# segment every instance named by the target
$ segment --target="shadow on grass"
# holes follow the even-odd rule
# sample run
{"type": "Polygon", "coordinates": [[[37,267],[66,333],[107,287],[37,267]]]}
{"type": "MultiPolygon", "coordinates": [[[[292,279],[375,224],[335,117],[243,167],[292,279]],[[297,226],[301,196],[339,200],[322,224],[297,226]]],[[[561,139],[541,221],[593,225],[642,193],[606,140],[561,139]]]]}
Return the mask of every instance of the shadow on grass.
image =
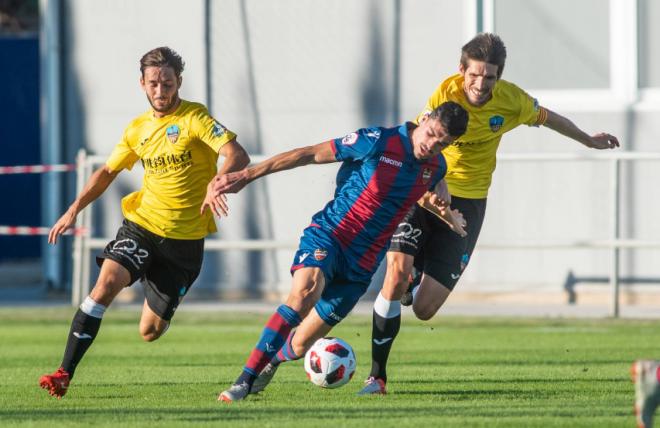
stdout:
{"type": "Polygon", "coordinates": [[[497,359],[470,359],[459,362],[444,361],[440,363],[436,360],[399,360],[398,363],[419,366],[431,366],[436,367],[440,366],[447,367],[460,367],[485,366],[490,367],[494,366],[521,367],[552,366],[570,367],[579,366],[593,366],[611,364],[621,364],[630,365],[630,360],[616,359],[611,358],[585,361],[578,359],[574,359],[558,358],[554,360],[546,359],[541,360],[530,357],[526,360],[517,360],[513,359],[509,360],[497,359]]]}
{"type": "Polygon", "coordinates": [[[449,384],[473,384],[476,382],[488,384],[541,384],[545,385],[550,384],[559,384],[581,382],[593,383],[596,379],[600,384],[602,382],[616,383],[617,384],[628,378],[622,375],[621,377],[614,377],[606,378],[602,377],[585,379],[576,379],[575,377],[565,378],[561,378],[553,377],[552,379],[546,378],[516,378],[498,379],[479,377],[475,376],[467,379],[443,379],[438,377],[431,379],[410,379],[396,380],[396,384],[401,384],[418,385],[427,384],[431,385],[440,383],[449,384]]]}
{"type": "MultiPolygon", "coordinates": [[[[304,420],[317,421],[325,419],[335,420],[348,419],[352,421],[363,420],[367,423],[376,420],[389,420],[406,419],[413,415],[429,417],[456,417],[481,418],[485,417],[516,418],[543,417],[550,414],[559,417],[587,417],[593,414],[593,409],[567,407],[563,409],[551,408],[543,406],[523,406],[515,407],[501,406],[449,405],[444,404],[433,408],[410,406],[384,406],[380,399],[375,407],[362,406],[355,408],[315,405],[306,407],[272,406],[255,407],[255,400],[228,405],[219,403],[213,408],[160,408],[156,407],[135,409],[128,408],[118,409],[38,409],[18,411],[14,410],[0,410],[0,417],[3,421],[24,420],[61,422],[75,420],[82,423],[85,419],[109,421],[120,419],[124,423],[139,420],[156,420],[163,422],[168,420],[186,422],[221,421],[249,421],[268,420],[272,422],[279,420],[291,422],[293,412],[298,423],[304,420]]],[[[629,416],[628,414],[613,408],[607,416],[629,416]]]]}

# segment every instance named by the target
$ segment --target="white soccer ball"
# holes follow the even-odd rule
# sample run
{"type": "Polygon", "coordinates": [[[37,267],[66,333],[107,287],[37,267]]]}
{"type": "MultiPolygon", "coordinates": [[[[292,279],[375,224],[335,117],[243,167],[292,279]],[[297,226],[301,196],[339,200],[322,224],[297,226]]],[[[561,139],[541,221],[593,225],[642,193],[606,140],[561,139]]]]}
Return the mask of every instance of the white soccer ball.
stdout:
{"type": "Polygon", "coordinates": [[[356,366],[356,358],[351,346],[341,339],[332,337],[318,339],[315,343],[307,352],[304,359],[304,367],[307,375],[311,382],[323,388],[337,388],[342,386],[349,382],[355,372],[356,366]]]}

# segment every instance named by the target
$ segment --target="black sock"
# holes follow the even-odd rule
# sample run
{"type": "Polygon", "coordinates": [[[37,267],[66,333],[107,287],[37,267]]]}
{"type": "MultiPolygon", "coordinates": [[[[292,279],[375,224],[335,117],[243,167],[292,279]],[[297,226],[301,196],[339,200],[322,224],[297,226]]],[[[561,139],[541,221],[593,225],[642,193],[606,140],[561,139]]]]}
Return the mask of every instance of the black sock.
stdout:
{"type": "Polygon", "coordinates": [[[390,351],[393,343],[399,331],[401,322],[401,315],[399,314],[391,318],[385,318],[378,314],[374,310],[372,325],[372,364],[370,376],[371,376],[387,381],[386,366],[390,351]]]}
{"type": "Polygon", "coordinates": [[[244,370],[242,372],[234,383],[235,385],[239,385],[245,382],[246,383],[251,387],[255,380],[258,377],[244,370]]]}
{"type": "Polygon", "coordinates": [[[73,318],[61,367],[68,372],[72,379],[76,367],[84,355],[87,350],[91,345],[98,332],[102,319],[90,316],[78,309],[73,318]]]}

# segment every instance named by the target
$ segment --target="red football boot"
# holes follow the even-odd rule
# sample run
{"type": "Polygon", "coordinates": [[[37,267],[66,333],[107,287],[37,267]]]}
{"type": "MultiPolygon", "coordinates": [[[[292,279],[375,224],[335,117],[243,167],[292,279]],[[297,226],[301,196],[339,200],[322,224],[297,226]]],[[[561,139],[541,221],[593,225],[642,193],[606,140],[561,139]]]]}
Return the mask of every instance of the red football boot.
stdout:
{"type": "Polygon", "coordinates": [[[58,398],[60,398],[66,394],[70,381],[70,376],[67,371],[60,367],[55,373],[48,375],[44,375],[40,378],[39,383],[42,388],[48,390],[49,394],[58,398]]]}

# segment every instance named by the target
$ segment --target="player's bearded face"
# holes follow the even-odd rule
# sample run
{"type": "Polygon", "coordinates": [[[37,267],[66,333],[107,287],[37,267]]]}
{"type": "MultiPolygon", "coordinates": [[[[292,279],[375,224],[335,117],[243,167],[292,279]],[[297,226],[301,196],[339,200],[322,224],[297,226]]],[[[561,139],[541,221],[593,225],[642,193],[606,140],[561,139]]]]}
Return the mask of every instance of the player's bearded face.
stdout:
{"type": "Polygon", "coordinates": [[[437,155],[454,140],[454,137],[450,136],[442,124],[438,119],[431,119],[427,116],[421,120],[420,124],[413,132],[411,138],[413,146],[413,150],[414,156],[418,159],[427,159],[437,155]]]}
{"type": "Polygon", "coordinates": [[[459,70],[464,78],[463,89],[468,102],[473,105],[480,106],[484,104],[490,100],[492,96],[492,92],[497,81],[498,66],[481,61],[468,59],[467,68],[460,63],[459,70]]]}
{"type": "Polygon", "coordinates": [[[147,67],[144,71],[144,75],[140,80],[141,85],[147,97],[150,104],[155,112],[166,114],[173,112],[178,105],[179,101],[178,91],[181,84],[181,78],[176,76],[174,70],[170,67],[147,67]]]}

